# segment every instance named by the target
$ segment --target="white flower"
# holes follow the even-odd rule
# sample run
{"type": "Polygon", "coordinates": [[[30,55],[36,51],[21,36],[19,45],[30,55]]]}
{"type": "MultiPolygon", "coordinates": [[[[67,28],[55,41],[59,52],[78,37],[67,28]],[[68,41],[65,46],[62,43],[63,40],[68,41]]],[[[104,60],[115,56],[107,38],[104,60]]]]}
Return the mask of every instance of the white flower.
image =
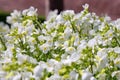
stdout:
{"type": "Polygon", "coordinates": [[[57,31],[55,31],[51,33],[51,36],[54,37],[57,35],[57,31]]]}
{"type": "Polygon", "coordinates": [[[118,30],[120,30],[120,19],[118,19],[113,22],[113,23],[118,30]]]}
{"type": "Polygon", "coordinates": [[[95,77],[91,77],[90,80],[96,80],[95,77]]]}
{"type": "Polygon", "coordinates": [[[34,47],[34,45],[36,42],[35,38],[31,37],[26,38],[28,39],[28,43],[33,47],[34,47]]]}
{"type": "Polygon", "coordinates": [[[97,53],[97,56],[101,58],[107,57],[107,49],[103,48],[104,49],[100,49],[97,53]]]}
{"type": "Polygon", "coordinates": [[[73,10],[65,10],[67,11],[63,11],[61,14],[64,19],[65,20],[69,20],[73,18],[75,14],[73,10]]]}
{"type": "Polygon", "coordinates": [[[56,18],[56,22],[59,24],[60,24],[64,23],[64,19],[63,19],[62,15],[58,15],[56,18]]]}
{"type": "Polygon", "coordinates": [[[120,47],[115,47],[114,50],[114,52],[120,54],[120,47]]]}
{"type": "Polygon", "coordinates": [[[63,49],[66,49],[69,45],[69,41],[65,41],[63,45],[63,49]]]}
{"type": "Polygon", "coordinates": [[[46,80],[62,80],[62,78],[59,74],[55,74],[53,75],[46,80]]]}
{"type": "Polygon", "coordinates": [[[0,22],[0,34],[4,34],[3,35],[7,34],[10,30],[8,25],[2,22],[0,22]]]}
{"type": "Polygon", "coordinates": [[[72,26],[70,22],[71,21],[67,21],[63,24],[67,27],[70,28],[72,26]]]}
{"type": "Polygon", "coordinates": [[[14,75],[13,80],[20,80],[21,79],[21,75],[19,74],[15,76],[14,75]]]}
{"type": "Polygon", "coordinates": [[[102,73],[98,74],[98,76],[99,80],[106,80],[106,75],[108,74],[104,73],[102,73]]]}
{"type": "Polygon", "coordinates": [[[75,53],[75,52],[71,54],[70,58],[72,61],[73,62],[77,61],[78,59],[79,61],[80,55],[79,53],[75,53]]]}
{"type": "Polygon", "coordinates": [[[100,60],[98,64],[98,71],[99,71],[106,67],[107,65],[108,67],[108,59],[105,57],[101,59],[100,60]]]}
{"type": "Polygon", "coordinates": [[[34,71],[33,72],[35,77],[41,77],[42,75],[42,73],[44,69],[39,65],[37,65],[34,69],[34,71]]]}
{"type": "Polygon", "coordinates": [[[103,49],[97,52],[97,55],[99,58],[98,62],[99,60],[97,67],[98,65],[98,71],[99,71],[108,65],[108,59],[106,51],[108,50],[105,49],[103,49]]]}
{"type": "Polygon", "coordinates": [[[47,42],[46,40],[47,45],[48,43],[51,48],[53,44],[53,40],[52,37],[48,37],[47,42]]]}
{"type": "Polygon", "coordinates": [[[26,72],[21,72],[21,77],[23,78],[20,78],[26,80],[30,80],[30,78],[34,76],[32,72],[24,71],[26,72]]]}
{"type": "Polygon", "coordinates": [[[102,24],[98,26],[98,28],[100,31],[104,31],[103,30],[105,27],[105,23],[102,23],[102,24]]]}
{"type": "Polygon", "coordinates": [[[39,37],[38,35],[38,40],[41,41],[45,40],[45,36],[41,35],[39,37]]]}
{"type": "Polygon", "coordinates": [[[50,49],[51,46],[47,43],[46,43],[42,45],[41,44],[40,48],[43,52],[44,53],[46,54],[50,49]]]}
{"type": "Polygon", "coordinates": [[[20,22],[21,20],[21,12],[16,10],[14,10],[13,13],[9,14],[11,15],[7,17],[7,22],[11,24],[13,24],[17,22],[20,22]]]}
{"type": "Polygon", "coordinates": [[[89,5],[87,4],[86,4],[82,6],[84,9],[88,9],[89,5]]]}
{"type": "Polygon", "coordinates": [[[82,51],[82,50],[86,48],[87,44],[85,40],[81,40],[79,45],[77,47],[77,51],[78,53],[82,51]]]}
{"type": "MultiPolygon", "coordinates": [[[[12,58],[13,57],[12,52],[12,50],[10,49],[13,49],[8,47],[6,51],[4,51],[4,55],[7,57],[12,58]]],[[[12,47],[12,46],[11,45],[11,47],[12,47]]]]}
{"type": "Polygon", "coordinates": [[[68,39],[72,33],[72,28],[71,30],[68,26],[64,31],[65,40],[66,39],[68,39]]]}
{"type": "Polygon", "coordinates": [[[78,34],[75,34],[74,46],[78,46],[80,44],[80,40],[78,34]]]}
{"type": "Polygon", "coordinates": [[[78,23],[82,21],[78,20],[80,19],[81,16],[82,18],[82,14],[81,13],[77,13],[73,18],[73,20],[77,20],[78,23]]]}
{"type": "Polygon", "coordinates": [[[28,57],[27,56],[20,53],[18,53],[17,56],[18,64],[21,64],[26,61],[28,57]]]}
{"type": "Polygon", "coordinates": [[[112,37],[114,33],[115,32],[111,29],[107,31],[105,35],[111,37],[112,37]]]}
{"type": "Polygon", "coordinates": [[[95,30],[90,30],[89,33],[91,35],[95,35],[95,30]]]}
{"type": "Polygon", "coordinates": [[[47,34],[47,33],[46,29],[42,29],[42,33],[47,34]]]}
{"type": "Polygon", "coordinates": [[[0,79],[4,77],[4,79],[7,74],[7,72],[0,70],[0,79]]]}
{"type": "Polygon", "coordinates": [[[50,24],[46,24],[46,27],[47,31],[50,31],[54,28],[55,24],[56,23],[48,23],[50,24]]]}
{"type": "Polygon", "coordinates": [[[62,55],[62,59],[61,62],[65,65],[71,65],[72,62],[75,62],[79,60],[80,56],[80,54],[79,53],[75,53],[75,52],[69,55],[70,56],[66,55],[62,55]]]}
{"type": "Polygon", "coordinates": [[[71,71],[70,74],[71,80],[78,80],[78,78],[79,74],[77,72],[73,71],[71,71]]]}
{"type": "Polygon", "coordinates": [[[38,63],[36,59],[32,57],[29,57],[28,56],[27,61],[33,64],[37,64],[38,63]]]}
{"type": "Polygon", "coordinates": [[[117,57],[114,61],[115,66],[119,67],[120,69],[120,57],[117,57]]]}
{"type": "Polygon", "coordinates": [[[37,16],[37,12],[36,14],[37,11],[38,10],[33,7],[31,7],[28,9],[23,10],[22,14],[25,16],[37,16]]]}
{"type": "Polygon", "coordinates": [[[88,41],[88,46],[91,47],[95,47],[93,46],[97,45],[97,40],[94,38],[88,41]]]}
{"type": "Polygon", "coordinates": [[[62,64],[70,66],[72,62],[72,61],[68,56],[68,59],[62,59],[61,62],[62,64]]]}
{"type": "Polygon", "coordinates": [[[68,47],[64,50],[68,53],[71,54],[75,52],[76,51],[74,47],[68,47]]]}
{"type": "Polygon", "coordinates": [[[56,50],[56,48],[61,46],[61,43],[57,41],[55,43],[54,41],[55,48],[56,50]]]}
{"type": "Polygon", "coordinates": [[[111,75],[112,77],[116,76],[118,80],[120,80],[120,71],[114,71],[111,75]]]}
{"type": "Polygon", "coordinates": [[[90,80],[93,75],[91,75],[93,74],[87,71],[83,71],[82,76],[82,80],[90,80]]]}
{"type": "Polygon", "coordinates": [[[51,59],[47,61],[48,65],[47,69],[49,72],[53,71],[54,73],[58,73],[58,71],[61,67],[61,63],[53,59],[51,59]]]}
{"type": "Polygon", "coordinates": [[[58,10],[53,10],[55,11],[50,11],[47,17],[47,20],[49,20],[53,19],[57,16],[58,10]]]}

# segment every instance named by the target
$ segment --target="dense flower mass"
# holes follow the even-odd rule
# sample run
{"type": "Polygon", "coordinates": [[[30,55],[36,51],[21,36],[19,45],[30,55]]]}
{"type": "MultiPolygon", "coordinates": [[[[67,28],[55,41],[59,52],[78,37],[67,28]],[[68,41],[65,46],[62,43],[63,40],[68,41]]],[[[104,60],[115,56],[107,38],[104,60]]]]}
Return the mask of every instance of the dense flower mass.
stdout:
{"type": "Polygon", "coordinates": [[[22,11],[19,11],[15,10],[11,15],[7,17],[7,21],[11,26],[5,25],[7,24],[0,23],[0,80],[119,80],[120,78],[120,19],[113,21],[108,16],[102,17],[97,16],[95,13],[90,13],[88,10],[88,6],[87,4],[83,6],[84,10],[79,13],[75,14],[73,10],[68,10],[64,11],[57,15],[57,11],[51,12],[50,13],[47,19],[44,23],[40,23],[37,13],[37,9],[31,7],[22,11]]]}

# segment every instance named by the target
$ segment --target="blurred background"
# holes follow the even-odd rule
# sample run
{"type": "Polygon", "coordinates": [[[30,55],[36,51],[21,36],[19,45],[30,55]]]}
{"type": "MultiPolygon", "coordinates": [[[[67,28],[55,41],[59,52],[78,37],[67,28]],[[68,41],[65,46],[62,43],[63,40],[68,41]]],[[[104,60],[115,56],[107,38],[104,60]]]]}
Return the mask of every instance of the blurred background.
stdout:
{"type": "Polygon", "coordinates": [[[6,16],[8,16],[10,12],[11,12],[16,9],[17,10],[21,10],[29,8],[31,6],[32,6],[38,9],[38,12],[41,17],[41,19],[45,19],[45,17],[48,13],[50,10],[59,9],[59,12],[65,10],[73,10],[77,13],[81,11],[83,9],[82,6],[83,5],[86,3],[88,3],[90,7],[90,9],[89,7],[90,12],[95,12],[97,15],[102,16],[106,15],[110,16],[113,20],[119,18],[120,18],[120,0],[0,0],[0,21],[3,20],[1,21],[5,20],[6,16]]]}

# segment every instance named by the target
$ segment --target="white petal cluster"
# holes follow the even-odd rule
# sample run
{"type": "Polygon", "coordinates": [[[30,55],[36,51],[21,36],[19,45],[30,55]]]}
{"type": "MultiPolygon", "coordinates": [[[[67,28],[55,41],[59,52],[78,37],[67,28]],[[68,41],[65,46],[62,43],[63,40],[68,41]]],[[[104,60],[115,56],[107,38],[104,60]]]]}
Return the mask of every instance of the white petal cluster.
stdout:
{"type": "Polygon", "coordinates": [[[31,7],[22,11],[20,11],[14,10],[11,14],[11,15],[7,17],[7,22],[11,25],[9,26],[8,26],[2,23],[0,23],[0,80],[119,80],[120,78],[120,20],[118,19],[114,21],[111,20],[110,17],[100,17],[98,16],[94,13],[90,13],[88,9],[90,5],[86,4],[83,6],[84,10],[79,13],[75,14],[76,13],[72,10],[68,10],[64,11],[59,14],[57,14],[57,10],[52,12],[48,15],[47,20],[42,23],[39,20],[38,13],[37,15],[37,11],[38,10],[33,7],[31,7]]]}

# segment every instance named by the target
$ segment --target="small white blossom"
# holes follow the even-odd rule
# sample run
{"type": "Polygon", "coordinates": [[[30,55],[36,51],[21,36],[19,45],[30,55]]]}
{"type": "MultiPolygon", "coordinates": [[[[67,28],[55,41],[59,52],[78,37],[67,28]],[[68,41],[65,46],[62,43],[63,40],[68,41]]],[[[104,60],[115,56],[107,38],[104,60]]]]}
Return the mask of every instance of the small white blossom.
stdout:
{"type": "Polygon", "coordinates": [[[83,71],[82,76],[82,80],[90,80],[92,76],[92,73],[91,73],[87,71],[83,71]]]}
{"type": "Polygon", "coordinates": [[[78,80],[78,78],[79,74],[77,72],[73,71],[71,71],[70,74],[71,79],[78,80]]]}
{"type": "Polygon", "coordinates": [[[41,45],[40,48],[43,52],[44,53],[46,54],[50,49],[50,45],[46,43],[46,44],[41,45]]]}
{"type": "Polygon", "coordinates": [[[73,47],[68,47],[64,50],[68,53],[71,54],[75,52],[75,48],[73,47]]]}
{"type": "Polygon", "coordinates": [[[120,47],[115,47],[114,50],[114,52],[120,54],[120,47]]]}
{"type": "Polygon", "coordinates": [[[66,39],[68,39],[72,33],[72,28],[71,30],[68,26],[64,31],[64,35],[66,39]]]}
{"type": "Polygon", "coordinates": [[[25,16],[36,16],[37,15],[36,11],[37,13],[37,9],[33,8],[35,7],[31,7],[28,9],[23,10],[22,14],[25,16]]]}
{"type": "Polygon", "coordinates": [[[44,69],[40,66],[38,65],[35,67],[33,73],[34,71],[34,76],[37,77],[41,77],[42,76],[42,72],[44,69]]]}
{"type": "Polygon", "coordinates": [[[94,37],[93,39],[89,40],[88,45],[90,47],[95,47],[93,46],[97,45],[97,41],[94,37]]]}
{"type": "Polygon", "coordinates": [[[19,74],[15,76],[14,75],[13,80],[20,80],[21,79],[21,75],[19,74]]]}
{"type": "Polygon", "coordinates": [[[18,55],[17,53],[18,64],[21,64],[26,61],[28,57],[27,56],[20,53],[18,55]]]}
{"type": "Polygon", "coordinates": [[[13,24],[17,22],[20,22],[21,20],[21,16],[22,16],[20,11],[14,10],[13,13],[9,14],[12,15],[7,17],[7,22],[11,24],[13,24]]]}
{"type": "Polygon", "coordinates": [[[114,77],[114,76],[117,77],[118,80],[120,79],[120,71],[114,71],[111,76],[114,77]]]}
{"type": "Polygon", "coordinates": [[[84,9],[88,8],[89,6],[90,5],[86,4],[82,6],[84,9]]]}

